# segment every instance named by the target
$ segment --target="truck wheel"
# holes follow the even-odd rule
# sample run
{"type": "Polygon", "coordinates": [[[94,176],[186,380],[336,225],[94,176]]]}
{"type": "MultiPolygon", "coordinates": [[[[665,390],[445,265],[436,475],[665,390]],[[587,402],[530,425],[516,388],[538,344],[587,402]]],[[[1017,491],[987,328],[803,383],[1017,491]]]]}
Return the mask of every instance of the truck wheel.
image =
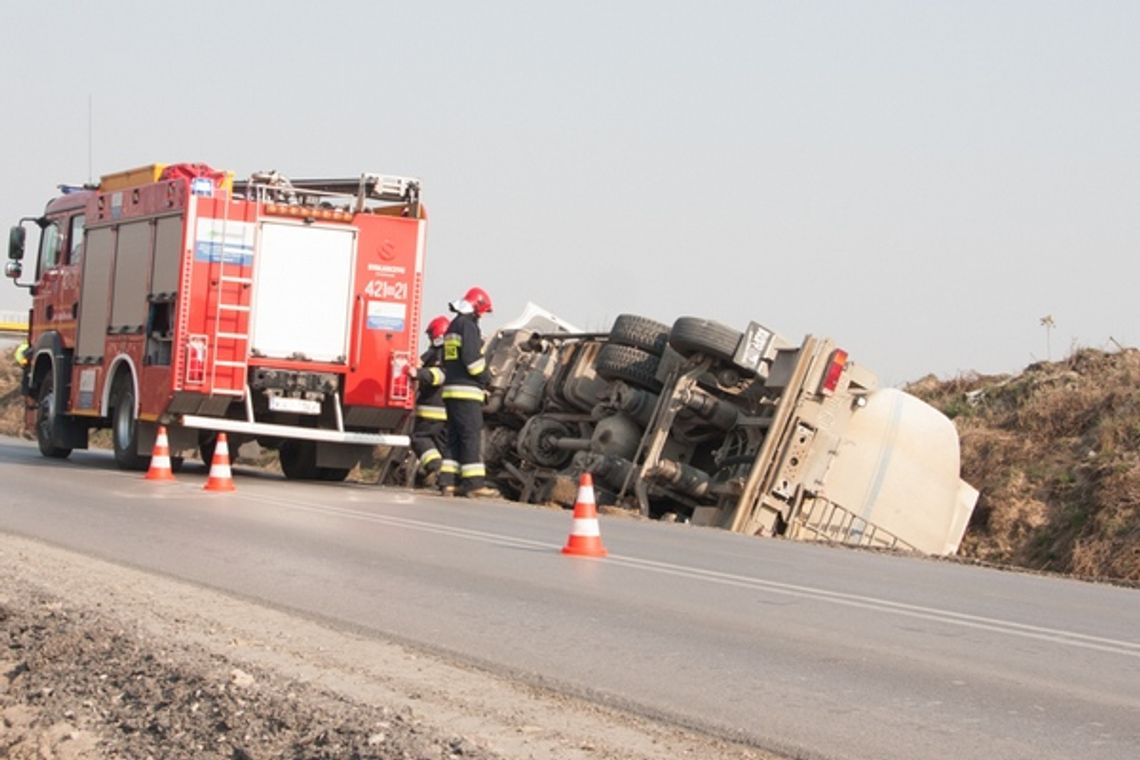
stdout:
{"type": "Polygon", "coordinates": [[[58,407],[54,390],[54,381],[53,370],[49,370],[42,380],[39,388],[36,421],[36,434],[38,446],[42,455],[49,458],[63,459],[68,457],[73,449],[57,446],[54,442],[55,438],[54,433],[57,423],[58,407]]]}
{"type": "Polygon", "coordinates": [[[669,344],[679,353],[687,357],[698,352],[725,361],[732,362],[739,344],[743,336],[742,332],[735,330],[717,322],[694,317],[680,317],[674,322],[669,339],[669,344]]]}
{"type": "Polygon", "coordinates": [[[149,457],[137,454],[138,432],[138,423],[135,411],[135,392],[129,380],[125,382],[120,380],[117,384],[112,420],[112,441],[115,461],[121,470],[146,470],[149,464],[149,457]]]}
{"type": "Polygon", "coordinates": [[[606,343],[598,352],[595,362],[596,373],[607,380],[621,380],[633,386],[659,393],[663,386],[655,377],[660,362],[659,358],[641,349],[610,343],[606,343]]]}
{"type": "Polygon", "coordinates": [[[200,431],[198,439],[198,448],[201,459],[208,469],[211,466],[217,442],[217,434],[212,432],[200,431]]]}
{"type": "Polygon", "coordinates": [[[287,440],[282,443],[278,451],[282,471],[286,478],[292,480],[309,480],[319,478],[320,471],[316,464],[316,447],[314,442],[301,440],[287,440]]]}
{"type": "Polygon", "coordinates": [[[639,316],[627,314],[621,314],[615,319],[609,335],[609,343],[627,346],[640,349],[656,356],[661,356],[668,342],[670,330],[667,325],[639,316]]]}
{"type": "Polygon", "coordinates": [[[318,479],[330,482],[343,482],[347,477],[352,468],[326,467],[320,467],[318,470],[318,479]]]}

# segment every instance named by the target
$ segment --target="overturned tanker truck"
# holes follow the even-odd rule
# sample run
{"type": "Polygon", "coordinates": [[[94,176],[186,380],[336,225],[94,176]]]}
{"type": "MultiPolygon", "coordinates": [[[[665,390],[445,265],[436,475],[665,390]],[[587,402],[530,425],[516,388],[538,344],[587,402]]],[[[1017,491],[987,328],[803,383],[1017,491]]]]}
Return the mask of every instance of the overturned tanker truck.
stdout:
{"type": "Polygon", "coordinates": [[[484,456],[490,477],[505,493],[521,501],[573,506],[579,474],[592,472],[599,504],[632,510],[647,517],[723,528],[742,533],[907,550],[940,555],[956,553],[979,492],[960,479],[958,434],[950,420],[928,404],[900,390],[879,387],[875,373],[853,361],[833,340],[809,335],[796,345],[754,321],[743,332],[706,319],[684,316],[669,326],[637,315],[619,315],[608,333],[584,333],[532,304],[522,318],[494,333],[485,349],[492,376],[485,412],[484,456]]]}

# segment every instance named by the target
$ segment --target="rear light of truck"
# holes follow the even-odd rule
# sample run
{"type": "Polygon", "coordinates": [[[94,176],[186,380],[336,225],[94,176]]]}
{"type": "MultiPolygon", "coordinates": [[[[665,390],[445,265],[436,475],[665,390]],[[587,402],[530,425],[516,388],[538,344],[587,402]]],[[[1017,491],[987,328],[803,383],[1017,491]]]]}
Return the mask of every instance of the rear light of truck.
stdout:
{"type": "Polygon", "coordinates": [[[185,376],[185,384],[190,385],[199,385],[205,382],[208,346],[207,335],[191,335],[188,337],[185,376]]]}
{"type": "Polygon", "coordinates": [[[406,352],[393,352],[391,360],[391,378],[389,398],[389,402],[406,402],[409,398],[411,382],[405,370],[410,360],[410,354],[406,352]]]}
{"type": "Polygon", "coordinates": [[[830,355],[826,369],[824,373],[819,392],[823,395],[830,395],[834,393],[837,387],[848,360],[848,353],[841,349],[835,349],[830,355]]]}

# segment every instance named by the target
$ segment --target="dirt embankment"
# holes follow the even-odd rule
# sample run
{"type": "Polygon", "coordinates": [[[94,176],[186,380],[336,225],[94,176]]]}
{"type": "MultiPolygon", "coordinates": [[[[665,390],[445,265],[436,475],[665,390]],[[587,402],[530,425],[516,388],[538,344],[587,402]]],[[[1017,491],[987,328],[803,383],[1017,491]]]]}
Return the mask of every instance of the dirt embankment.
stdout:
{"type": "Polygon", "coordinates": [[[0,652],[0,756],[17,760],[82,760],[161,757],[176,760],[212,757],[246,760],[257,758],[462,758],[489,760],[497,756],[475,745],[468,739],[428,729],[411,712],[357,703],[263,671],[235,668],[223,659],[191,648],[158,641],[89,609],[71,608],[53,597],[32,595],[0,605],[0,630],[4,648],[0,652]]]}
{"type": "Polygon", "coordinates": [[[15,436],[23,435],[24,400],[20,392],[20,382],[21,372],[19,366],[15,363],[13,352],[5,351],[0,357],[0,434],[15,436]]]}
{"type": "Polygon", "coordinates": [[[1140,582],[1140,350],[1128,349],[1113,353],[1085,348],[1062,361],[1034,363],[1018,375],[983,376],[974,374],[943,381],[928,376],[905,389],[937,407],[953,419],[961,437],[962,477],[980,490],[979,500],[959,554],[963,556],[1029,568],[1095,578],[1140,582]]]}

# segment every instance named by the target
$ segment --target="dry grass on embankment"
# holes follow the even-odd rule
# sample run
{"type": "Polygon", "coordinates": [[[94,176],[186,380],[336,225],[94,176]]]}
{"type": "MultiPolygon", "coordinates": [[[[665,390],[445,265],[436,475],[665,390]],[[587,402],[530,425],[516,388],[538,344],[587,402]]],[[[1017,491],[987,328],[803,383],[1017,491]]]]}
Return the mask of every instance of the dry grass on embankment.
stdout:
{"type": "Polygon", "coordinates": [[[959,554],[963,556],[1029,568],[1095,578],[1140,581],[1140,350],[1128,349],[1113,353],[1083,348],[1060,362],[1039,362],[1012,376],[969,375],[944,381],[928,376],[906,388],[952,417],[961,437],[962,477],[980,490],[979,501],[959,554]]]}
{"type": "Polygon", "coordinates": [[[23,417],[24,403],[20,393],[20,383],[21,371],[10,352],[6,351],[0,358],[0,434],[14,436],[20,436],[23,432],[23,417]]]}

